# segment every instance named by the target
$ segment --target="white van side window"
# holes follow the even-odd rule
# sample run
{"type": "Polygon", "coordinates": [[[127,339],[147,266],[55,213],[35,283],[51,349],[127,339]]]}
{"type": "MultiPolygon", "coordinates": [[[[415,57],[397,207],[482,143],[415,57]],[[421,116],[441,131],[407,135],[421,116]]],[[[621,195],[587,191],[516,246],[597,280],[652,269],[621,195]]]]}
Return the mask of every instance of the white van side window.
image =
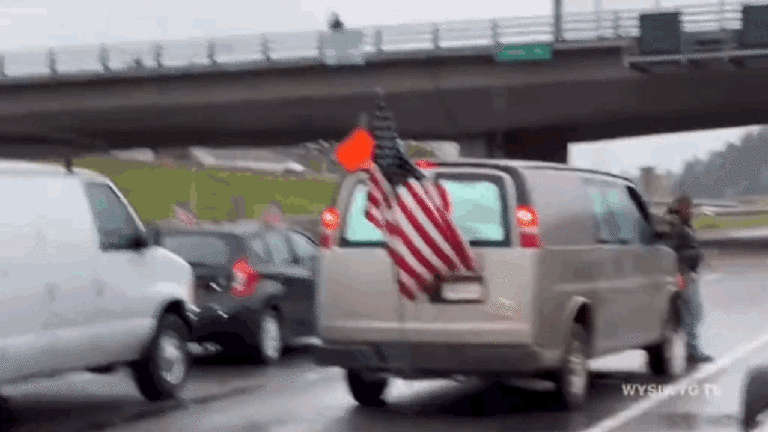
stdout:
{"type": "Polygon", "coordinates": [[[86,187],[86,191],[98,230],[102,249],[121,249],[127,247],[130,240],[139,233],[139,229],[131,214],[109,185],[100,183],[88,183],[86,187]]]}

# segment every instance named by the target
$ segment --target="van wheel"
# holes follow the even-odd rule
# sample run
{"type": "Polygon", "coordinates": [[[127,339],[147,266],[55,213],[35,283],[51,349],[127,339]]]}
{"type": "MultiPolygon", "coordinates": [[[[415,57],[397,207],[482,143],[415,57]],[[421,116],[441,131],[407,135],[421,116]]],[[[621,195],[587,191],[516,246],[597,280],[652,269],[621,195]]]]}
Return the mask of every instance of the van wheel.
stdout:
{"type": "Polygon", "coordinates": [[[568,411],[577,411],[583,408],[585,403],[590,385],[590,372],[588,366],[588,340],[587,333],[583,326],[578,324],[573,324],[566,345],[563,357],[561,368],[558,374],[557,381],[558,395],[561,402],[568,411]]]}
{"type": "Polygon", "coordinates": [[[670,313],[664,325],[663,338],[662,342],[655,346],[646,349],[648,356],[649,368],[653,374],[672,378],[679,377],[685,374],[687,367],[687,336],[680,322],[673,313],[670,313]]]}
{"type": "Polygon", "coordinates": [[[143,359],[130,364],[137,385],[142,395],[149,401],[157,401],[175,398],[187,377],[190,361],[189,354],[187,349],[188,333],[187,327],[181,319],[175,315],[165,313],[159,321],[157,330],[143,359]]]}
{"type": "Polygon", "coordinates": [[[368,407],[381,407],[386,404],[381,398],[387,386],[388,382],[386,378],[374,380],[368,379],[356,372],[349,370],[347,372],[347,382],[354,399],[361,405],[368,407]]]}
{"type": "Polygon", "coordinates": [[[741,422],[743,430],[753,430],[757,425],[757,418],[768,406],[768,368],[762,367],[761,368],[753,369],[749,374],[747,378],[743,398],[742,417],[741,422]]]}
{"type": "Polygon", "coordinates": [[[281,321],[277,313],[271,309],[266,309],[260,314],[256,337],[256,342],[255,346],[251,347],[250,352],[256,361],[260,363],[269,365],[278,362],[281,358],[285,347],[281,321]]]}

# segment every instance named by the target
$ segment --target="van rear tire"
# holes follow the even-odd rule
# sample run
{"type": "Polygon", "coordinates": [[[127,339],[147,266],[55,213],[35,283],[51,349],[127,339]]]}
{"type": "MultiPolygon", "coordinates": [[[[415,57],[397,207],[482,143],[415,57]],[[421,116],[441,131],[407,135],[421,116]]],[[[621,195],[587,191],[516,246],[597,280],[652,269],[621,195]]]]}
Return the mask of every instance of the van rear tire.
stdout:
{"type": "Polygon", "coordinates": [[[348,369],[347,374],[347,382],[353,397],[360,405],[368,407],[381,407],[385,405],[382,396],[388,384],[388,378],[376,379],[369,379],[354,371],[348,369]]]}
{"type": "Polygon", "coordinates": [[[687,368],[687,337],[680,321],[674,311],[671,311],[665,322],[662,342],[657,345],[647,348],[649,369],[654,375],[671,378],[676,378],[685,375],[687,368]]]}
{"type": "Polygon", "coordinates": [[[758,425],[756,420],[758,415],[768,408],[768,368],[764,367],[752,369],[748,374],[742,400],[741,426],[743,430],[752,430],[758,425]]]}
{"type": "Polygon", "coordinates": [[[574,323],[570,331],[564,352],[561,368],[557,377],[557,389],[560,402],[567,411],[581,411],[585,404],[591,383],[590,372],[588,366],[589,357],[588,352],[588,333],[582,325],[574,323]]]}

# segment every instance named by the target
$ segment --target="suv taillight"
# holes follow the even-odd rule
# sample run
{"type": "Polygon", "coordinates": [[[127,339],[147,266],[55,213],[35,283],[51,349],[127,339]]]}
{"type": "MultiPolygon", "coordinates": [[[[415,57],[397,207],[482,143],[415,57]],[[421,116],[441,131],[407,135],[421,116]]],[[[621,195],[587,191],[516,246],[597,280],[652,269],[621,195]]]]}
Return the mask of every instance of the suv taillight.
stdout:
{"type": "Polygon", "coordinates": [[[324,210],[321,215],[321,237],[320,245],[324,248],[330,248],[336,245],[336,241],[338,230],[340,226],[340,215],[338,211],[335,207],[329,207],[324,210]]]}
{"type": "Polygon", "coordinates": [[[233,273],[233,277],[230,291],[233,296],[240,298],[249,297],[255,293],[260,278],[259,275],[250,265],[247,258],[242,258],[236,262],[232,269],[233,273]]]}
{"type": "Polygon", "coordinates": [[[520,237],[520,246],[524,248],[539,248],[543,246],[539,232],[539,218],[537,212],[532,206],[524,205],[518,205],[516,212],[516,222],[520,237]]]}

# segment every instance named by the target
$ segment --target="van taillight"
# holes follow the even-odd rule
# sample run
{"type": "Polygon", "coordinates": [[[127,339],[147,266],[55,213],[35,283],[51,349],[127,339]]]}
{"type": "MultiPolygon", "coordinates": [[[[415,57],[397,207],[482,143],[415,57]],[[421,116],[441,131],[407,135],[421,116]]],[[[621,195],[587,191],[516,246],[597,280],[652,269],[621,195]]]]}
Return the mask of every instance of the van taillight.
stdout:
{"type": "Polygon", "coordinates": [[[337,209],[333,207],[329,207],[324,210],[321,215],[321,237],[320,245],[324,248],[330,248],[335,246],[337,233],[340,226],[340,215],[337,209]]]}
{"type": "Polygon", "coordinates": [[[246,258],[242,258],[236,262],[232,269],[233,273],[233,279],[230,291],[233,296],[240,298],[249,297],[255,293],[260,278],[258,274],[250,265],[246,258]]]}
{"type": "Polygon", "coordinates": [[[537,213],[532,206],[524,205],[517,206],[516,215],[516,222],[520,236],[520,246],[524,248],[540,248],[542,244],[541,238],[539,232],[539,218],[537,213]]]}
{"type": "Polygon", "coordinates": [[[427,170],[437,168],[438,164],[434,161],[426,159],[421,159],[423,160],[416,160],[415,165],[419,168],[423,170],[427,170]]]}

